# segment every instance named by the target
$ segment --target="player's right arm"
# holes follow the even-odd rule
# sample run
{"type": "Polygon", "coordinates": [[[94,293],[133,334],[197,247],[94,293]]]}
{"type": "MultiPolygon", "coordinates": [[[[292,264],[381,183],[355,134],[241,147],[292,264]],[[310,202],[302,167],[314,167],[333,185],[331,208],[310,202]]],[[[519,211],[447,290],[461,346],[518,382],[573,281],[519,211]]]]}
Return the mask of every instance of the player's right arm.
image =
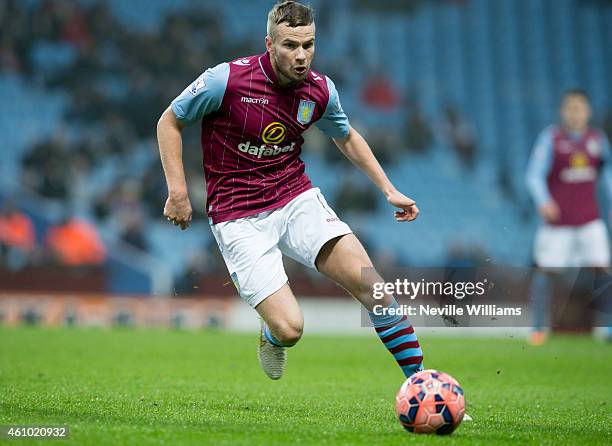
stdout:
{"type": "Polygon", "coordinates": [[[189,199],[182,158],[182,136],[181,132],[186,126],[199,121],[207,114],[217,111],[221,106],[227,85],[229,74],[229,66],[226,62],[208,70],[201,75],[179,95],[163,113],[158,122],[157,129],[157,136],[161,160],[167,182],[168,194],[164,209],[164,215],[167,219],[183,229],[187,228],[192,217],[192,209],[189,199]]]}
{"type": "Polygon", "coordinates": [[[157,125],[157,136],[161,160],[166,179],[168,192],[168,197],[165,204],[163,213],[165,217],[183,230],[187,228],[192,217],[192,209],[188,195],[186,181],[182,159],[182,137],[181,132],[185,125],[178,120],[170,106],[164,112],[160,118],[157,125]]]}
{"type": "Polygon", "coordinates": [[[551,168],[553,157],[552,134],[552,128],[546,128],[539,136],[533,149],[528,163],[525,181],[528,189],[535,203],[542,218],[547,222],[551,223],[557,220],[560,216],[560,211],[558,206],[550,194],[547,183],[547,177],[551,168]]]}

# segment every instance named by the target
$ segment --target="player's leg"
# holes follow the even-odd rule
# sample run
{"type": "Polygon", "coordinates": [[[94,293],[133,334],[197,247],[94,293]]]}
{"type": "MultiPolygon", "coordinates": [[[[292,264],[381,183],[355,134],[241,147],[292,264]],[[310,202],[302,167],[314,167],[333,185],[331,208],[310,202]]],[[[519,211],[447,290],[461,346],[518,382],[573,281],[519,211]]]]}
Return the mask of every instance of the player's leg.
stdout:
{"type": "Polygon", "coordinates": [[[363,247],[347,225],[338,218],[318,189],[311,189],[290,202],[283,210],[285,225],[284,231],[279,242],[279,247],[283,253],[311,268],[315,268],[344,288],[360,302],[364,305],[368,312],[379,337],[398,362],[406,377],[422,368],[422,352],[413,329],[405,317],[394,315],[377,315],[372,312],[374,305],[379,304],[385,307],[397,307],[397,303],[392,295],[387,295],[381,300],[374,300],[371,292],[373,283],[383,281],[372,267],[372,263],[363,247]],[[362,275],[362,268],[369,268],[369,274],[362,275]]]}
{"type": "Polygon", "coordinates": [[[393,295],[385,295],[382,300],[374,299],[372,291],[374,284],[384,281],[373,267],[371,260],[362,245],[354,234],[347,234],[328,241],[321,249],[316,259],[316,267],[323,274],[344,288],[368,310],[370,318],[380,339],[396,360],[407,378],[417,371],[422,370],[423,354],[413,328],[405,316],[391,314],[385,312],[376,313],[372,311],[375,305],[382,305],[386,308],[399,307],[393,295]],[[364,268],[368,269],[366,274],[364,268]]]}
{"type": "Polygon", "coordinates": [[[262,319],[263,323],[263,333],[266,339],[273,344],[279,346],[287,347],[295,345],[301,337],[303,330],[304,323],[302,314],[299,306],[287,282],[280,289],[265,299],[255,307],[262,319]]]}
{"type": "Polygon", "coordinates": [[[548,321],[553,277],[544,269],[536,266],[532,276],[530,290],[532,314],[532,329],[529,340],[532,345],[542,345],[546,340],[547,335],[545,329],[548,321]]]}
{"type": "Polygon", "coordinates": [[[243,300],[258,312],[263,320],[260,337],[259,354],[260,363],[266,374],[273,379],[281,378],[286,362],[286,347],[294,344],[300,338],[302,327],[301,313],[287,283],[287,278],[282,261],[282,254],[278,247],[279,234],[279,214],[275,212],[265,212],[254,216],[211,225],[212,230],[237,291],[243,300]]]}
{"type": "Polygon", "coordinates": [[[286,366],[287,348],[295,345],[301,337],[303,329],[303,316],[296,300],[288,284],[286,282],[280,289],[265,299],[255,307],[262,320],[258,353],[260,365],[268,377],[272,379],[278,379],[282,377],[286,366]]]}
{"type": "Polygon", "coordinates": [[[610,278],[612,275],[610,271],[610,245],[608,233],[604,222],[599,219],[582,226],[577,232],[577,245],[576,254],[579,260],[579,264],[596,269],[595,274],[594,289],[599,297],[598,304],[600,315],[599,319],[595,323],[599,326],[604,327],[605,331],[604,335],[608,341],[612,340],[612,299],[609,298],[609,293],[604,291],[610,286],[610,278]]]}
{"type": "Polygon", "coordinates": [[[547,334],[545,327],[549,322],[553,283],[560,274],[560,268],[570,266],[572,262],[573,248],[575,244],[575,234],[572,228],[543,225],[537,231],[534,243],[534,256],[536,267],[532,280],[530,293],[532,305],[533,323],[532,330],[529,341],[532,345],[540,345],[546,342],[547,334]]]}

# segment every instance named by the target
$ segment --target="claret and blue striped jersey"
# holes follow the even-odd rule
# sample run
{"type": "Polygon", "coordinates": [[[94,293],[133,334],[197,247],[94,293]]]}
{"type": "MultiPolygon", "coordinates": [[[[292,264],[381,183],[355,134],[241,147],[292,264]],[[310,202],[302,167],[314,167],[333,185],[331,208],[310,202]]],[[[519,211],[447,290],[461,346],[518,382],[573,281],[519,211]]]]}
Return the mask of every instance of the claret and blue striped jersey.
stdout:
{"type": "Polygon", "coordinates": [[[349,122],[340,104],[338,93],[333,82],[326,76],[311,70],[305,80],[292,87],[280,86],[273,70],[268,52],[260,55],[241,58],[206,70],[172,102],[171,107],[180,122],[190,124],[201,121],[201,141],[207,190],[207,211],[214,224],[240,218],[281,207],[312,186],[300,156],[303,140],[302,133],[315,123],[321,131],[332,138],[345,139],[349,133],[349,122]]]}
{"type": "Polygon", "coordinates": [[[556,202],[560,210],[560,219],[552,224],[558,226],[576,226],[585,224],[600,218],[596,189],[597,179],[602,176],[608,197],[612,198],[612,159],[608,140],[601,131],[591,128],[581,134],[572,134],[563,127],[554,125],[547,128],[540,134],[532,153],[527,170],[527,186],[538,207],[551,200],[556,202]]]}

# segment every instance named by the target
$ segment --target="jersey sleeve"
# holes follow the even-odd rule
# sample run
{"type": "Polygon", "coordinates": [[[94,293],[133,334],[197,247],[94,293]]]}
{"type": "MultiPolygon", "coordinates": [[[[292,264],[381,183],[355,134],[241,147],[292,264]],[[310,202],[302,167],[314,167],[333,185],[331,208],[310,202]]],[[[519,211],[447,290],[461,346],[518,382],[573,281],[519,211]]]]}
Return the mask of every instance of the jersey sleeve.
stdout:
{"type": "Polygon", "coordinates": [[[547,128],[539,136],[534,147],[528,163],[526,174],[526,186],[537,206],[540,206],[551,200],[551,196],[547,184],[547,177],[551,168],[553,156],[552,133],[552,128],[547,128]]]}
{"type": "Polygon", "coordinates": [[[602,160],[603,164],[601,168],[601,177],[609,201],[612,202],[612,155],[609,141],[606,135],[602,133],[601,135],[602,155],[602,160]]]}
{"type": "Polygon", "coordinates": [[[222,103],[228,81],[230,68],[228,63],[223,63],[213,68],[208,69],[203,73],[176,98],[171,102],[171,107],[177,118],[182,122],[186,124],[191,124],[200,120],[202,117],[219,109],[222,103]]]}
{"type": "Polygon", "coordinates": [[[349,135],[350,127],[348,119],[342,108],[337,90],[332,80],[328,77],[326,77],[329,93],[329,100],[325,111],[322,117],[316,122],[316,126],[327,136],[333,138],[344,139],[349,135]]]}

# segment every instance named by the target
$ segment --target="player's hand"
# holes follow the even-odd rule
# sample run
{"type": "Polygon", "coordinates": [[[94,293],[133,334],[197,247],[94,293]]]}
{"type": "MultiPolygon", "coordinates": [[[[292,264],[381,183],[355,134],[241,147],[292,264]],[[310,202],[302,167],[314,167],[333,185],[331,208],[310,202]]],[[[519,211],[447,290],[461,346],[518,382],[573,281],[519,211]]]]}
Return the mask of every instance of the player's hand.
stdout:
{"type": "Polygon", "coordinates": [[[539,212],[542,217],[545,221],[549,223],[553,223],[560,219],[560,210],[557,204],[552,200],[544,204],[539,207],[539,212]]]}
{"type": "Polygon", "coordinates": [[[395,218],[397,222],[411,221],[415,220],[419,214],[419,210],[414,200],[411,199],[398,191],[394,191],[387,194],[387,199],[390,204],[400,209],[395,211],[395,218]]]}
{"type": "Polygon", "coordinates": [[[167,219],[169,221],[183,230],[187,229],[192,219],[192,207],[188,197],[186,194],[183,196],[177,196],[169,195],[166,201],[163,214],[167,219]]]}

